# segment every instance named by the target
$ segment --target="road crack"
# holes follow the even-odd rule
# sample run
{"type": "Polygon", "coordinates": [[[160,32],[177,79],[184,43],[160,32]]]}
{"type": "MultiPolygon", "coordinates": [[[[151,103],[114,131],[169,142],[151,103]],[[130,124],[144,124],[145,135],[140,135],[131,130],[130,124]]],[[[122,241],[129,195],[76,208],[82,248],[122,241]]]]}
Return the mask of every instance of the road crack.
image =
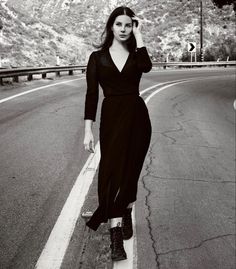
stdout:
{"type": "Polygon", "coordinates": [[[226,183],[230,183],[235,184],[235,181],[225,180],[226,181],[222,180],[223,181],[219,180],[215,180],[214,178],[210,179],[195,179],[189,178],[173,177],[164,177],[153,175],[150,171],[149,176],[149,177],[158,178],[156,179],[163,180],[168,180],[173,181],[178,180],[176,181],[180,180],[187,181],[198,182],[215,183],[221,183],[225,184],[226,183]]]}
{"type": "Polygon", "coordinates": [[[148,211],[148,215],[145,217],[148,225],[149,233],[152,243],[152,248],[155,255],[156,267],[158,269],[160,269],[160,266],[158,254],[156,247],[156,241],[153,234],[153,231],[150,218],[151,216],[151,207],[149,203],[149,199],[151,194],[151,191],[147,186],[145,182],[145,178],[148,178],[150,175],[150,168],[153,162],[152,152],[153,146],[154,148],[155,143],[153,143],[150,148],[149,151],[147,158],[150,161],[146,164],[145,169],[146,173],[141,179],[142,185],[143,183],[143,188],[146,190],[147,194],[145,197],[145,206],[147,207],[148,211]]]}
{"type": "Polygon", "coordinates": [[[175,143],[175,145],[180,146],[184,146],[196,148],[202,148],[215,149],[220,150],[222,149],[218,146],[214,146],[202,145],[194,144],[196,145],[192,144],[187,144],[179,143],[175,143]]]}
{"type": "Polygon", "coordinates": [[[156,255],[161,256],[167,255],[173,253],[184,251],[196,249],[200,247],[207,242],[212,241],[218,239],[219,239],[230,236],[235,236],[235,234],[234,234],[228,233],[230,234],[225,234],[216,236],[209,238],[205,239],[201,241],[196,245],[195,246],[182,248],[170,250],[165,252],[161,252],[156,255]]]}
{"type": "Polygon", "coordinates": [[[173,145],[174,144],[178,141],[175,139],[175,138],[169,135],[166,134],[173,133],[183,131],[183,127],[178,121],[177,124],[179,127],[180,128],[169,130],[162,132],[161,133],[163,136],[171,140],[173,145]]]}
{"type": "Polygon", "coordinates": [[[178,103],[174,103],[172,106],[173,110],[179,114],[173,116],[178,117],[184,116],[184,114],[182,110],[182,109],[179,108],[179,103],[177,102],[178,103]]]}

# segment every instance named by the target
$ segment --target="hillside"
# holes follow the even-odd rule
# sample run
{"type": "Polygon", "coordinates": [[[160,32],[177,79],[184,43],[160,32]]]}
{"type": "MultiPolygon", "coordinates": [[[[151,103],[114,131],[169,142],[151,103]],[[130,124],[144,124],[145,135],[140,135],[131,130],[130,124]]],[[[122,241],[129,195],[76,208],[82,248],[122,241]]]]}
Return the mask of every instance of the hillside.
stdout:
{"type": "MultiPolygon", "coordinates": [[[[93,49],[92,44],[98,43],[106,21],[111,11],[116,7],[120,5],[126,5],[133,9],[138,16],[142,19],[144,24],[143,29],[144,39],[150,53],[154,59],[161,60],[165,60],[168,54],[170,60],[180,60],[186,58],[187,48],[187,42],[192,41],[196,42],[199,48],[199,1],[179,0],[174,1],[154,0],[96,0],[41,0],[37,1],[25,0],[0,0],[0,16],[3,24],[2,37],[0,44],[3,65],[23,66],[30,65],[51,65],[56,64],[56,56],[59,55],[61,60],[61,64],[81,64],[86,63],[88,56],[93,49]]],[[[236,51],[233,51],[235,17],[232,7],[226,6],[222,10],[215,8],[210,0],[204,0],[204,46],[206,58],[210,59],[225,58],[227,54],[231,59],[236,58],[236,51]]]]}

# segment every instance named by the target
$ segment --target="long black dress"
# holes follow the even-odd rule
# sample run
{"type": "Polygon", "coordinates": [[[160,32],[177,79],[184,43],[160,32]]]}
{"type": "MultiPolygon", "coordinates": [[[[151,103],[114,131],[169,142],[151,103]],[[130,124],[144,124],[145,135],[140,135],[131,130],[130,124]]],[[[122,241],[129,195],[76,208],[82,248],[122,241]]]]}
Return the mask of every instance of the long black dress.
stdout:
{"type": "Polygon", "coordinates": [[[152,128],[147,108],[145,102],[139,95],[139,84],[143,72],[150,72],[152,65],[146,47],[141,47],[130,53],[123,68],[120,72],[114,63],[108,49],[95,51],[91,54],[88,62],[86,75],[87,83],[87,91],[85,101],[84,119],[96,120],[96,116],[100,84],[103,90],[104,98],[102,102],[99,133],[101,156],[98,174],[98,195],[99,205],[90,220],[85,224],[92,229],[96,230],[102,222],[106,222],[109,218],[122,217],[124,211],[128,204],[136,200],[137,188],[138,180],[150,142],[152,128]]]}

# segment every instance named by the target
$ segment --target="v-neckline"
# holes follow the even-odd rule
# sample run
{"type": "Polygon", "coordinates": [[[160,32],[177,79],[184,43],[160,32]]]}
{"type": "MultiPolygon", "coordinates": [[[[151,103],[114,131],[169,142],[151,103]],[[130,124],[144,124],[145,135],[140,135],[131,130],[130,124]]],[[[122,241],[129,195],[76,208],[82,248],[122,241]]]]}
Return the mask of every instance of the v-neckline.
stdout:
{"type": "Polygon", "coordinates": [[[129,59],[131,53],[129,52],[128,56],[120,72],[120,70],[119,70],[114,61],[111,55],[109,48],[108,49],[108,54],[112,63],[118,72],[121,74],[126,66],[129,59]]]}

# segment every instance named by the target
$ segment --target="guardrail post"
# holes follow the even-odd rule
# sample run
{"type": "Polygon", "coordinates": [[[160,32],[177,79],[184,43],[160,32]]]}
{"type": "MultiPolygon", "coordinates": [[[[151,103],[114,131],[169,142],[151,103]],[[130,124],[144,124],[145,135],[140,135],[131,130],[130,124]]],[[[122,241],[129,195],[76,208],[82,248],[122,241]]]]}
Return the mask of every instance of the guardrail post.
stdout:
{"type": "Polygon", "coordinates": [[[69,75],[73,75],[73,70],[69,70],[69,75]]]}
{"type": "Polygon", "coordinates": [[[33,79],[33,75],[31,74],[29,74],[27,78],[28,81],[31,81],[33,79]]]}
{"type": "Polygon", "coordinates": [[[81,70],[82,74],[86,72],[86,69],[83,69],[81,70]]]}
{"type": "Polygon", "coordinates": [[[19,82],[19,77],[17,76],[13,76],[13,82],[19,82]]]}
{"type": "Polygon", "coordinates": [[[46,73],[42,73],[42,78],[45,79],[46,79],[46,75],[48,75],[46,73]]]}
{"type": "Polygon", "coordinates": [[[56,71],[56,77],[60,77],[60,71],[56,71]]]}
{"type": "Polygon", "coordinates": [[[3,86],[3,80],[4,79],[0,78],[0,85],[3,86]]]}

